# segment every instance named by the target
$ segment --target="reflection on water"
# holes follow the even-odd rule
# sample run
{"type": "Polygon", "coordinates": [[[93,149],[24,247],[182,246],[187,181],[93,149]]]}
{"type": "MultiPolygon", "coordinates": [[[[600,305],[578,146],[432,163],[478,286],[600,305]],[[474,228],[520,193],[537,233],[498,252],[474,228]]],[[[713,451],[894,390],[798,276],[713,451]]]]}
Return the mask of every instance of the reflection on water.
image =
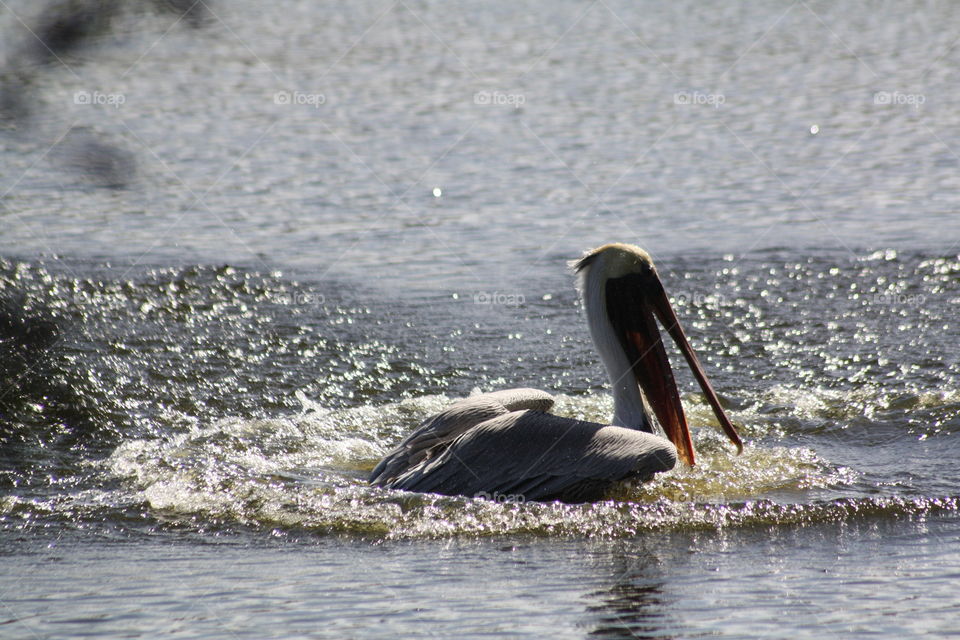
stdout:
{"type": "Polygon", "coordinates": [[[616,570],[611,585],[589,594],[586,610],[589,618],[595,619],[595,626],[589,630],[589,637],[617,639],[630,638],[665,639],[675,636],[665,630],[674,627],[673,616],[673,603],[667,601],[664,592],[664,577],[660,574],[661,568],[651,559],[645,563],[634,555],[615,558],[611,563],[616,570]]]}
{"type": "Polygon", "coordinates": [[[480,637],[487,635],[564,638],[658,638],[714,636],[737,638],[882,636],[891,638],[952,635],[959,610],[955,597],[960,523],[955,515],[914,520],[877,518],[785,528],[764,526],[718,532],[647,534],[628,541],[498,539],[391,542],[373,545],[354,539],[317,538],[306,534],[294,540],[254,534],[223,536],[172,533],[163,538],[109,538],[103,531],[63,537],[55,531],[37,529],[28,540],[0,539],[6,572],[0,574],[0,587],[4,587],[5,638],[63,637],[65,629],[81,628],[100,637],[173,632],[206,638],[261,638],[282,628],[284,637],[480,637]]]}

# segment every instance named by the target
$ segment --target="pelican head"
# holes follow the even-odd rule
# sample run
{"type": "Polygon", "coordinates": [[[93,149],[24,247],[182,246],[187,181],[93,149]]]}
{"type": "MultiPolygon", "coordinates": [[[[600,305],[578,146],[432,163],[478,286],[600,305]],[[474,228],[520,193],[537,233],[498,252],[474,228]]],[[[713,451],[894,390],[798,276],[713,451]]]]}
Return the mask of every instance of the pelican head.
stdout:
{"type": "Polygon", "coordinates": [[[655,317],[679,347],[726,434],[742,453],[743,445],[736,431],[720,405],[719,401],[686,337],[670,304],[651,257],[645,250],[629,244],[613,243],[590,251],[570,265],[576,272],[592,338],[610,377],[614,396],[614,425],[653,432],[646,406],[651,408],[667,437],[676,447],[679,457],[691,466],[695,461],[694,450],[673,373],[655,321],[655,317]]]}

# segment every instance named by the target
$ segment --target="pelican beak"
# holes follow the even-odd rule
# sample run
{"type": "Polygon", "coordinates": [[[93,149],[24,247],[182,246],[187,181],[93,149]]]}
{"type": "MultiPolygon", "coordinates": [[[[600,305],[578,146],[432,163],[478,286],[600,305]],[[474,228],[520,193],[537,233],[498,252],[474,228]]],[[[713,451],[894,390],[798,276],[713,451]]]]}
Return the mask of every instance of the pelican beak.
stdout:
{"type": "Polygon", "coordinates": [[[694,449],[680,399],[678,390],[660,333],[654,320],[654,315],[673,339],[684,356],[726,435],[742,454],[743,444],[735,429],[723,410],[716,395],[682,329],[656,272],[652,270],[646,274],[634,274],[607,281],[607,297],[608,313],[631,363],[633,373],[667,437],[676,447],[680,458],[691,466],[695,463],[694,449]]]}

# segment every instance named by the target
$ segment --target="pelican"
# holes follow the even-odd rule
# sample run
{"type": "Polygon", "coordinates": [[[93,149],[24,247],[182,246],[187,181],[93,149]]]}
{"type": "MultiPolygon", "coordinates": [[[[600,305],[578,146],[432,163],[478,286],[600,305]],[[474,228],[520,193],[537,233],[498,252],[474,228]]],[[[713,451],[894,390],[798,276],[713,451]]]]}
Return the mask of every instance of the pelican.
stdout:
{"type": "Polygon", "coordinates": [[[614,243],[591,250],[569,265],[575,272],[592,339],[609,376],[614,400],[613,418],[608,426],[549,414],[554,399],[542,390],[519,388],[476,395],[457,401],[425,421],[380,461],[369,476],[372,486],[417,492],[529,501],[591,502],[601,499],[613,485],[625,481],[644,481],[673,468],[678,457],[689,465],[695,464],[695,454],[673,374],[655,320],[655,316],[682,352],[728,439],[742,452],[743,444],[723,409],[677,319],[649,253],[634,245],[614,243]],[[654,435],[651,411],[667,437],[654,435]]]}

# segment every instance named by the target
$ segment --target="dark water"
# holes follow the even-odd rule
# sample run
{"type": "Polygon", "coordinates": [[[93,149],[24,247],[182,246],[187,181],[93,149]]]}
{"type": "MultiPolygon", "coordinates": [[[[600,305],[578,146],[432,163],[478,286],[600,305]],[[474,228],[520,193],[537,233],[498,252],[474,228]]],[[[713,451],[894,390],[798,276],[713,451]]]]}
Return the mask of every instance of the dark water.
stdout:
{"type": "Polygon", "coordinates": [[[869,11],[822,4],[569,3],[552,6],[288,2],[266,15],[257,3],[235,2],[190,21],[168,11],[118,9],[110,21],[88,23],[85,46],[59,44],[59,61],[24,58],[25,24],[40,25],[41,5],[10,3],[4,9],[5,88],[18,88],[19,110],[8,108],[2,138],[0,196],[0,634],[4,637],[407,637],[411,636],[690,637],[910,636],[958,629],[960,397],[960,225],[954,208],[958,197],[953,4],[882,4],[869,11]],[[585,249],[615,239],[650,249],[679,316],[748,448],[737,457],[711,427],[715,419],[688,374],[679,373],[700,462],[592,505],[508,504],[369,489],[362,480],[383,453],[430,412],[473,391],[531,385],[558,394],[557,412],[604,422],[612,408],[565,263],[585,249]]]}

